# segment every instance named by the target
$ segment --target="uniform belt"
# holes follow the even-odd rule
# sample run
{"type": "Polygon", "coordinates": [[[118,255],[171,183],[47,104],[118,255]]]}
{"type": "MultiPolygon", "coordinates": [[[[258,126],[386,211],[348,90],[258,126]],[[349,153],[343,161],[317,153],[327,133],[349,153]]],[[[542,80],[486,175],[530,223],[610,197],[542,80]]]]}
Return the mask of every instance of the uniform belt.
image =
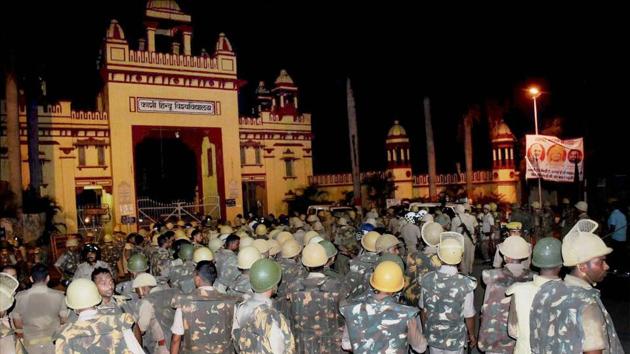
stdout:
{"type": "Polygon", "coordinates": [[[53,341],[51,336],[46,336],[48,337],[42,337],[34,339],[25,339],[24,342],[25,346],[32,346],[48,344],[52,344],[53,341]]]}

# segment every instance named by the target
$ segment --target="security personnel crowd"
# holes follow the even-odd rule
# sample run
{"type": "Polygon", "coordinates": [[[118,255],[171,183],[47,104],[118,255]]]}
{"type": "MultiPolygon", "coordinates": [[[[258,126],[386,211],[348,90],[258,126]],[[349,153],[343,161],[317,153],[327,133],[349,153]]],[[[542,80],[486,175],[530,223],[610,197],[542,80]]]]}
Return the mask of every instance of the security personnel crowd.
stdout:
{"type": "Polygon", "coordinates": [[[95,243],[84,243],[72,237],[52,267],[35,263],[29,274],[30,287],[16,293],[19,286],[14,267],[5,266],[0,274],[0,353],[27,353],[462,353],[475,347],[486,353],[624,353],[610,316],[594,286],[605,278],[608,268],[605,258],[613,252],[596,233],[599,225],[587,217],[585,204],[575,206],[584,209],[560,237],[554,237],[554,226],[539,205],[529,212],[516,205],[503,209],[492,203],[484,206],[456,205],[453,214],[441,208],[431,212],[417,208],[402,212],[370,210],[363,216],[351,211],[335,215],[325,211],[306,216],[246,220],[240,216],[222,225],[206,225],[195,222],[159,223],[128,236],[118,230],[95,243]],[[471,275],[476,252],[493,268],[484,270],[479,280],[471,275]],[[50,288],[51,271],[58,272],[67,288],[63,291],[50,288]],[[480,313],[475,308],[475,290],[481,281],[486,286],[480,313]],[[562,279],[563,265],[568,272],[562,279]]]}

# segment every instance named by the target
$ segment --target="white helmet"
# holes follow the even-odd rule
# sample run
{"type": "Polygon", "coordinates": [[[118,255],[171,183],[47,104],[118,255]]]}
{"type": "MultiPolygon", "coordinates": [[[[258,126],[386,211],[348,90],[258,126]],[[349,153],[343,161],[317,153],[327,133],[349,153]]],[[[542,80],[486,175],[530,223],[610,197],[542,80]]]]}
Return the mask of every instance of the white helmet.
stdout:
{"type": "Polygon", "coordinates": [[[404,217],[406,221],[410,223],[414,223],[417,217],[417,214],[414,212],[407,212],[404,217]]]}

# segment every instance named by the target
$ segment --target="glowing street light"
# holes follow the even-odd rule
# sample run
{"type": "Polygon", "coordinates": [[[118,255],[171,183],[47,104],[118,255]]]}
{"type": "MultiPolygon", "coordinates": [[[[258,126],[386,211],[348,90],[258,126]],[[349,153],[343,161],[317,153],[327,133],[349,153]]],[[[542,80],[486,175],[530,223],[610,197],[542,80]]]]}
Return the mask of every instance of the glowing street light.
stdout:
{"type": "MultiPolygon", "coordinates": [[[[538,128],[538,124],[537,103],[537,99],[542,93],[538,87],[533,86],[528,89],[529,94],[533,100],[534,113],[535,127],[535,135],[539,135],[538,128]]],[[[540,168],[539,161],[537,160],[538,169],[538,190],[539,202],[541,206],[543,205],[542,198],[542,190],[541,183],[540,168]]],[[[534,157],[537,159],[538,160],[538,157],[534,157]]]]}

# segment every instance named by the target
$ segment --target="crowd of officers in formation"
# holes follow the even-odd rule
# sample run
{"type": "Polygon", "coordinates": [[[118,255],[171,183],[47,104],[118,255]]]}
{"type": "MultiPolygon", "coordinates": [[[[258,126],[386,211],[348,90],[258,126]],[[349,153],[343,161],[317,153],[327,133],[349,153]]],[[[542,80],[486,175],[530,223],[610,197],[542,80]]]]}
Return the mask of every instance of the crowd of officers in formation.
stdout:
{"type": "Polygon", "coordinates": [[[295,353],[461,353],[474,347],[485,353],[624,353],[610,318],[594,285],[607,275],[606,256],[612,252],[595,232],[599,224],[587,218],[584,202],[575,205],[584,215],[577,214],[562,237],[553,237],[553,221],[537,210],[528,212],[515,205],[503,211],[491,204],[478,207],[478,214],[468,205],[457,205],[453,216],[438,209],[432,214],[425,210],[369,212],[362,216],[351,211],[338,216],[325,212],[282,219],[246,220],[241,217],[225,225],[210,226],[182,222],[151,225],[151,231],[141,229],[138,233],[105,235],[99,244],[83,244],[76,238],[67,239],[65,251],[54,264],[68,285],[64,292],[49,288],[49,267],[37,263],[30,271],[31,288],[15,293],[18,286],[12,266],[5,267],[0,275],[0,353],[295,353]],[[486,286],[478,329],[475,320],[474,293],[479,281],[470,274],[477,244],[484,260],[493,263],[493,268],[484,270],[481,279],[486,286]],[[562,266],[569,268],[562,280],[562,266]]]}

